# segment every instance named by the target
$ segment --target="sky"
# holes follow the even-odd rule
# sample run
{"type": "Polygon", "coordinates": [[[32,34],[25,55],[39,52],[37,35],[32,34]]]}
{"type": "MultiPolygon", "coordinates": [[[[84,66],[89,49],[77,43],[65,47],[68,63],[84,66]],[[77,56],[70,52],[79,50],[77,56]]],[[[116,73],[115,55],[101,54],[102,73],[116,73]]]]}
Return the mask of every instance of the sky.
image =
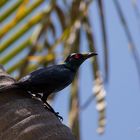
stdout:
{"type": "MultiPolygon", "coordinates": [[[[104,0],[105,7],[106,23],[108,40],[109,60],[109,81],[105,85],[106,92],[107,112],[106,116],[107,118],[107,122],[105,132],[101,137],[96,131],[97,127],[98,116],[98,112],[96,110],[96,104],[95,99],[85,110],[81,110],[80,113],[81,140],[92,140],[90,139],[99,140],[140,140],[140,113],[139,109],[140,103],[140,80],[138,79],[138,75],[135,63],[131,52],[128,46],[128,41],[125,34],[124,30],[119,18],[112,0],[104,0]]],[[[136,45],[138,53],[140,54],[140,46],[139,48],[140,40],[140,19],[137,19],[135,14],[130,0],[119,0],[130,29],[132,35],[136,45]]],[[[92,80],[90,60],[85,61],[80,68],[80,76],[79,83],[80,91],[79,89],[80,99],[80,105],[83,105],[87,99],[91,96],[92,92],[93,81],[92,80]]],[[[95,35],[96,39],[96,43],[98,55],[99,61],[100,59],[101,74],[104,75],[103,70],[103,60],[104,62],[103,53],[104,53],[102,48],[103,44],[101,36],[102,35],[101,30],[98,13],[97,4],[95,0],[89,10],[90,15],[93,26],[93,31],[95,35]]],[[[68,87],[60,92],[52,104],[56,111],[60,112],[64,119],[63,123],[68,125],[68,108],[70,93],[70,87],[68,87]]],[[[81,44],[82,46],[82,51],[86,51],[87,42],[83,39],[81,44]]]]}
{"type": "MultiPolygon", "coordinates": [[[[131,52],[128,46],[129,43],[127,39],[123,28],[119,18],[112,0],[104,0],[105,7],[106,23],[108,39],[109,61],[109,82],[105,86],[106,92],[107,112],[106,117],[107,115],[107,122],[106,126],[105,133],[101,136],[96,133],[98,114],[96,110],[96,102],[94,101],[83,111],[81,111],[80,121],[81,131],[81,140],[88,140],[92,139],[99,140],[112,140],[110,139],[117,140],[140,140],[140,113],[139,109],[140,103],[140,82],[138,78],[138,75],[135,63],[131,52]]],[[[130,0],[119,0],[121,5],[132,35],[136,45],[138,53],[140,54],[140,46],[139,48],[140,41],[139,36],[140,38],[140,30],[139,21],[136,17],[130,0]]],[[[92,78],[90,67],[90,59],[81,66],[80,71],[80,78],[79,82],[80,90],[80,103],[81,105],[89,98],[92,93],[92,86],[93,82],[91,76],[92,78]]],[[[97,14],[98,10],[96,6],[96,1],[90,8],[90,12],[92,19],[91,21],[94,27],[93,30],[96,36],[96,41],[98,56],[100,60],[102,73],[103,75],[103,54],[101,33],[101,29],[99,21],[99,18],[97,14]]],[[[54,106],[56,110],[60,112],[64,118],[64,123],[67,124],[67,115],[69,92],[69,87],[59,93],[59,94],[55,100],[54,106]]],[[[87,41],[83,40],[82,47],[84,52],[86,50],[86,42],[87,41]]]]}

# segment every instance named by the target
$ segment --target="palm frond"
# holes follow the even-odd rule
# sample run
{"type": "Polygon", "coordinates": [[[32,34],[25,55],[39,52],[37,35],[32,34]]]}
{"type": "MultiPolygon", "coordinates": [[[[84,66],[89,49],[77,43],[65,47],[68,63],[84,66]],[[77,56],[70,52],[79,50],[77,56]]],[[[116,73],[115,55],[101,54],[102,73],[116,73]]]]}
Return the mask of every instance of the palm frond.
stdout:
{"type": "Polygon", "coordinates": [[[78,83],[77,79],[78,81],[77,76],[72,84],[71,93],[70,105],[69,114],[69,126],[73,129],[71,130],[75,133],[76,137],[77,140],[80,140],[80,127],[79,116],[80,118],[79,113],[79,98],[78,87],[78,83]]]}
{"type": "Polygon", "coordinates": [[[105,11],[103,5],[103,1],[102,0],[98,0],[97,3],[98,3],[99,11],[100,17],[99,15],[100,18],[102,30],[103,42],[104,57],[104,63],[105,67],[104,65],[105,73],[105,79],[104,79],[107,83],[108,79],[108,75],[109,77],[108,72],[109,74],[108,69],[108,50],[107,46],[108,48],[107,39],[106,31],[105,20],[105,11]]]}
{"type": "MultiPolygon", "coordinates": [[[[106,109],[105,92],[104,85],[101,77],[100,72],[98,60],[98,58],[97,56],[94,60],[94,61],[92,65],[93,70],[94,80],[95,81],[93,87],[93,93],[95,96],[97,102],[96,107],[97,105],[97,109],[99,113],[98,126],[97,132],[100,134],[102,134],[104,132],[105,128],[106,113],[106,109]]],[[[84,22],[86,33],[86,34],[89,46],[88,44],[88,46],[90,51],[92,52],[96,52],[95,43],[92,31],[91,30],[91,26],[88,18],[85,18],[85,24],[84,22]]],[[[83,107],[82,106],[83,110],[87,105],[89,105],[93,98],[92,97],[90,101],[88,98],[88,103],[87,101],[83,107]]]]}
{"type": "Polygon", "coordinates": [[[131,51],[136,64],[137,72],[138,70],[139,79],[140,81],[140,60],[139,55],[137,49],[133,40],[133,38],[130,31],[127,23],[125,19],[120,5],[118,1],[119,0],[113,0],[115,6],[121,21],[123,27],[127,38],[129,42],[128,48],[129,46],[130,50],[131,51]]]}

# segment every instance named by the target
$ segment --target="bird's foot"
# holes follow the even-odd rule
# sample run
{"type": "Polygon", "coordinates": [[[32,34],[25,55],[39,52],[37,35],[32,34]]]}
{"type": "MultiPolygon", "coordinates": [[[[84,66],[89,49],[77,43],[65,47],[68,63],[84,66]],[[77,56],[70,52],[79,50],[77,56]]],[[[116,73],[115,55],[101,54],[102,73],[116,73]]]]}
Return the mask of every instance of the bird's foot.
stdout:
{"type": "Polygon", "coordinates": [[[51,105],[49,105],[46,101],[44,104],[44,107],[48,109],[50,112],[54,113],[56,117],[57,117],[62,121],[63,121],[63,117],[59,115],[59,112],[55,112],[53,108],[52,109],[51,105]]]}
{"type": "Polygon", "coordinates": [[[55,112],[55,111],[51,106],[48,102],[47,104],[46,98],[44,98],[44,96],[40,94],[36,93],[37,94],[32,94],[32,98],[37,98],[41,100],[44,104],[44,108],[46,108],[51,112],[55,114],[55,116],[57,116],[62,122],[63,120],[63,116],[62,118],[59,114],[59,112],[55,112]]]}
{"type": "Polygon", "coordinates": [[[63,121],[63,117],[59,115],[59,112],[55,112],[55,115],[62,121],[63,121]]]}

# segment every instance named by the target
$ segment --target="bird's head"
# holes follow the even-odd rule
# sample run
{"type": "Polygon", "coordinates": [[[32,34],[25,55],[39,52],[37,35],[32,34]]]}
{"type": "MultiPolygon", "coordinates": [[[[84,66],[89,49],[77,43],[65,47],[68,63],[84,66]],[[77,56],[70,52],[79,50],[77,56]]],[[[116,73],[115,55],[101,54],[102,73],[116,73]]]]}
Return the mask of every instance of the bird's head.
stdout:
{"type": "Polygon", "coordinates": [[[76,71],[79,67],[85,60],[94,56],[98,54],[94,52],[90,52],[85,54],[77,53],[73,53],[66,58],[65,63],[68,67],[76,71]]]}

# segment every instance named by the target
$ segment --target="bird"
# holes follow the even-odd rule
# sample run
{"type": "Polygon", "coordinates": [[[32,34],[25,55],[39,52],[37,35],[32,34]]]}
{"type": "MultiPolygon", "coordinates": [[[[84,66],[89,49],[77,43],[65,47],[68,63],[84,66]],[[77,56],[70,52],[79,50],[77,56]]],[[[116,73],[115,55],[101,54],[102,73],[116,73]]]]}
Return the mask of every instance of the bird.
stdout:
{"type": "MultiPolygon", "coordinates": [[[[89,58],[93,57],[94,56],[98,54],[95,52],[90,52],[88,53],[73,53],[68,56],[65,60],[63,64],[59,64],[41,68],[34,71],[30,73],[13,84],[9,88],[15,88],[22,89],[30,93],[36,97],[41,99],[41,100],[49,110],[55,114],[55,115],[61,119],[63,119],[60,115],[59,117],[59,113],[54,111],[54,109],[47,103],[47,99],[50,94],[58,92],[62,90],[66,87],[71,84],[80,66],[83,62],[89,58]],[[42,95],[40,94],[41,92],[42,94],[42,95]]],[[[0,91],[1,93],[1,88],[0,91]]],[[[8,87],[6,88],[8,89],[8,87]]]]}

